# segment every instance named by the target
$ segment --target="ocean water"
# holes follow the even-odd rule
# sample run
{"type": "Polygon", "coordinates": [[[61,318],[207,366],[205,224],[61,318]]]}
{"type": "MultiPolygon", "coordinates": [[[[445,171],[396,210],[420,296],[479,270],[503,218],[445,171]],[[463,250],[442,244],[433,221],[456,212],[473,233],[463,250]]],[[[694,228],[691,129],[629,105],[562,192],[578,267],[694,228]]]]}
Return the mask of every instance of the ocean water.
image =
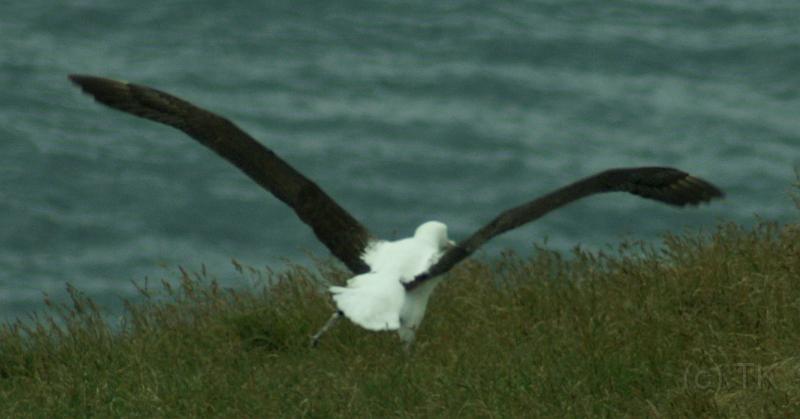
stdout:
{"type": "Polygon", "coordinates": [[[361,2],[243,1],[226,4],[214,1],[25,1],[4,2],[0,27],[0,321],[41,310],[43,294],[62,301],[69,282],[113,311],[136,291],[131,281],[174,277],[178,266],[207,269],[231,286],[242,285],[229,260],[279,269],[287,262],[306,263],[328,253],[291,211],[235,169],[179,131],[104,108],[81,93],[65,79],[68,73],[96,74],[158,87],[230,118],[312,179],[380,237],[406,237],[422,222],[433,218],[449,224],[452,238],[461,239],[507,208],[579,178],[613,166],[672,165],[712,181],[727,191],[727,200],[693,209],[679,210],[621,194],[591,197],[492,241],[478,257],[489,257],[508,247],[527,255],[536,243],[566,251],[575,246],[599,250],[627,238],[654,242],[667,231],[710,230],[722,220],[752,225],[757,217],[789,223],[799,218],[790,196],[800,155],[800,3],[793,1],[577,1],[493,2],[453,1],[361,2]]]}

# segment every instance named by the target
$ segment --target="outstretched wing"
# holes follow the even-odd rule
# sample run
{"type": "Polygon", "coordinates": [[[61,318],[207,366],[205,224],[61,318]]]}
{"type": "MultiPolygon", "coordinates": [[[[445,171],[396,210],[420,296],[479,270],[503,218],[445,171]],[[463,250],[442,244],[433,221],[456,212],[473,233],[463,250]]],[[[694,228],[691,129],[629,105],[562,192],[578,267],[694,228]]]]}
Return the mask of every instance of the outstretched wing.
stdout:
{"type": "Polygon", "coordinates": [[[643,167],[611,169],[580,180],[534,200],[503,212],[488,224],[448,251],[426,272],[417,276],[413,281],[405,284],[406,289],[412,289],[427,280],[447,272],[459,262],[467,257],[493,237],[537,219],[551,211],[584,197],[597,193],[622,191],[675,206],[696,205],[724,195],[720,189],[710,183],[673,168],[663,167],[643,167]]]}
{"type": "Polygon", "coordinates": [[[369,268],[361,258],[364,250],[370,240],[370,234],[362,225],[315,184],[280,158],[271,150],[261,144],[228,120],[171,95],[148,87],[97,77],[81,75],[69,75],[70,80],[99,102],[113,108],[180,129],[233,164],[255,181],[293,209],[302,221],[310,226],[319,240],[354,273],[368,272],[369,268]]]}

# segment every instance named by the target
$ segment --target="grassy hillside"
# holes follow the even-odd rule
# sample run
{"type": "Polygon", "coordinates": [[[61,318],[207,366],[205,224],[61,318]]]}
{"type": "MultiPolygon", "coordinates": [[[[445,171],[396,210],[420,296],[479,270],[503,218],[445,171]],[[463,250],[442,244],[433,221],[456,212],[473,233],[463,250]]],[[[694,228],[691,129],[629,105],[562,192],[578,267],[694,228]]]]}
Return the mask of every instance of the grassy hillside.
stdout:
{"type": "Polygon", "coordinates": [[[183,272],[179,287],[147,287],[145,304],[128,305],[124,324],[110,327],[92,303],[72,289],[73,303],[34,325],[10,324],[0,328],[0,417],[131,416],[337,417],[576,416],[798,417],[800,405],[800,226],[763,224],[752,230],[724,224],[711,234],[666,236],[658,250],[627,242],[610,254],[577,252],[566,257],[543,249],[528,257],[507,254],[490,261],[468,261],[453,271],[434,295],[413,354],[406,357],[395,334],[365,332],[344,321],[314,349],[307,348],[308,338],[333,310],[320,279],[343,282],[347,273],[323,262],[316,273],[297,267],[278,274],[238,267],[242,277],[260,276],[275,285],[267,292],[223,290],[203,273],[183,272]]]}

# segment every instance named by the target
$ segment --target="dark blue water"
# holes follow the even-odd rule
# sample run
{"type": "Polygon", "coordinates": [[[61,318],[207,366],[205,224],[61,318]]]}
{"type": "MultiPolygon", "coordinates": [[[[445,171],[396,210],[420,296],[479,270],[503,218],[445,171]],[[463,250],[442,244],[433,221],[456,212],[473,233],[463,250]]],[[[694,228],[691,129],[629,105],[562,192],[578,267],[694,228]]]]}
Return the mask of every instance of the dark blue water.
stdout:
{"type": "Polygon", "coordinates": [[[655,242],[665,232],[711,228],[722,220],[753,224],[755,216],[785,222],[798,220],[789,195],[800,153],[800,3],[793,1],[550,1],[497,4],[464,1],[352,2],[243,1],[226,4],[214,1],[25,1],[4,2],[0,25],[0,318],[10,318],[41,308],[42,293],[63,299],[65,282],[71,283],[113,310],[120,298],[134,294],[133,280],[173,278],[178,265],[198,269],[202,263],[223,280],[238,283],[229,259],[280,269],[286,262],[309,263],[308,253],[323,257],[327,252],[292,212],[226,163],[178,131],[101,107],[67,82],[67,73],[96,74],[156,86],[231,118],[319,184],[377,235],[390,238],[407,236],[424,220],[446,221],[454,238],[463,238],[500,211],[596,171],[615,166],[671,165],[711,180],[728,192],[726,201],[691,210],[678,210],[623,195],[595,196],[499,238],[483,251],[484,258],[510,247],[524,254],[546,238],[549,247],[565,250],[577,245],[600,249],[625,237],[655,242]]]}

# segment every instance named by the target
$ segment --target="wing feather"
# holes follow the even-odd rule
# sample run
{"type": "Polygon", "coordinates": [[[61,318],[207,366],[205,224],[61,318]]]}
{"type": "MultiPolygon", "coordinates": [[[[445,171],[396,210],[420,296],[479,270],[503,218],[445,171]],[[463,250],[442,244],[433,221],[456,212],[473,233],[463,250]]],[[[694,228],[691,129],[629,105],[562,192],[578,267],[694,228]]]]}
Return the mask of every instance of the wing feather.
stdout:
{"type": "Polygon", "coordinates": [[[462,260],[469,256],[491,238],[535,220],[552,211],[584,197],[598,193],[621,191],[675,206],[697,205],[724,196],[723,192],[711,183],[674,168],[664,167],[640,167],[611,169],[585,178],[521,205],[505,211],[465,240],[449,250],[426,272],[417,276],[414,280],[405,284],[406,289],[412,289],[429,279],[445,273],[462,260]]]}
{"type": "Polygon", "coordinates": [[[302,221],[310,226],[319,240],[354,273],[363,273],[370,270],[360,257],[371,239],[368,230],[331,198],[317,185],[280,158],[274,152],[257,141],[228,120],[167,93],[148,87],[104,78],[82,75],[70,75],[69,79],[97,101],[112,108],[177,128],[229,161],[264,188],[292,208],[302,221]]]}

